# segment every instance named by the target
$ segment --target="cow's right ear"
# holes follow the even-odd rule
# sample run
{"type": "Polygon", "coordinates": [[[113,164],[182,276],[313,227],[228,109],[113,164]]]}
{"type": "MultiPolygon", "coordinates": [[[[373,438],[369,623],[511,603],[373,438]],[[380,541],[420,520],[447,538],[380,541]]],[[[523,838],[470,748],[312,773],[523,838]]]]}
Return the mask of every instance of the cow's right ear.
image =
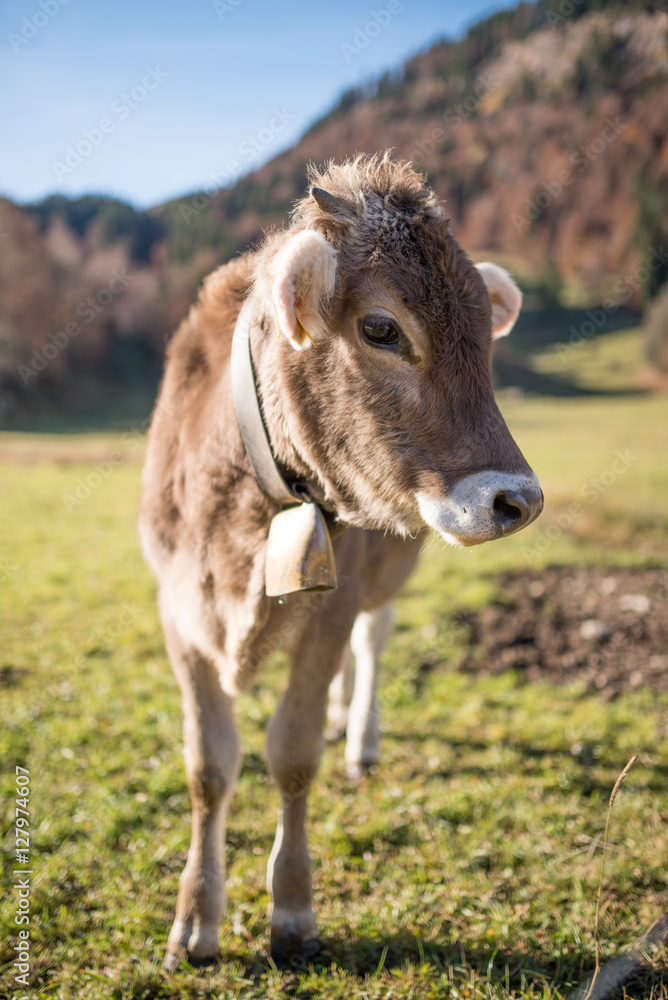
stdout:
{"type": "Polygon", "coordinates": [[[296,350],[302,350],[312,345],[318,337],[326,334],[326,327],[320,311],[323,303],[331,296],[335,285],[337,252],[321,233],[306,229],[288,237],[273,261],[272,297],[278,326],[278,335],[284,335],[296,350]]]}
{"type": "Polygon", "coordinates": [[[497,339],[507,335],[515,324],[521,308],[522,300],[522,293],[510,274],[504,269],[497,265],[490,262],[484,262],[476,265],[486,285],[492,308],[492,338],[497,339]]]}

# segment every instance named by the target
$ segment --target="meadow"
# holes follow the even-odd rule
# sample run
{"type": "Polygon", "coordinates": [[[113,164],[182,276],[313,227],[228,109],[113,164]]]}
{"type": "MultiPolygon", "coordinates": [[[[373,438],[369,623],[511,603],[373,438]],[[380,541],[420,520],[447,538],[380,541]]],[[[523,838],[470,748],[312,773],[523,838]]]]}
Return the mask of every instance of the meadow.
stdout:
{"type": "MultiPolygon", "coordinates": [[[[459,671],[468,639],[461,615],[503,600],[498,575],[519,569],[539,576],[547,566],[667,567],[668,405],[665,396],[637,393],[633,378],[641,362],[638,334],[621,331],[566,353],[549,350],[537,361],[545,371],[576,374],[581,385],[599,393],[555,400],[502,391],[499,399],[508,424],[544,486],[547,508],[537,523],[517,536],[472,550],[453,550],[432,539],[397,609],[397,627],[386,654],[380,693],[384,734],[380,768],[356,784],[346,776],[341,744],[327,746],[309,809],[316,903],[322,940],[319,954],[307,968],[277,969],[267,958],[265,867],[275,828],[277,801],[263,757],[263,733],[283,683],[284,665],[278,656],[262,670],[252,692],[238,702],[243,746],[242,772],[228,822],[228,911],[221,930],[222,964],[212,971],[185,967],[167,976],[161,964],[189,839],[189,802],[181,753],[181,709],[158,622],[154,583],[141,557],[135,529],[144,426],[101,434],[0,434],[0,585],[2,612],[0,644],[2,839],[0,997],[128,999],[208,997],[445,998],[564,998],[593,970],[595,911],[608,798],[622,767],[639,754],[614,803],[600,905],[599,932],[602,962],[629,946],[668,908],[668,696],[645,689],[610,701],[575,684],[528,683],[517,669],[489,678],[459,671]],[[16,983],[15,766],[30,772],[30,971],[27,989],[16,983]]],[[[666,952],[648,954],[646,972],[625,989],[629,998],[668,996],[666,952]]]]}

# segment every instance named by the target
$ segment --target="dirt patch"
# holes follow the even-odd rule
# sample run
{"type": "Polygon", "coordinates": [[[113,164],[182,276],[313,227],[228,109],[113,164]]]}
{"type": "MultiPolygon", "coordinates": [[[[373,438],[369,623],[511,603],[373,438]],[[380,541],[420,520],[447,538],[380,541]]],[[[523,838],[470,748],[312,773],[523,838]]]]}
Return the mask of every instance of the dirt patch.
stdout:
{"type": "Polygon", "coordinates": [[[509,574],[499,580],[498,601],[479,612],[463,615],[462,619],[471,629],[470,650],[461,668],[484,675],[496,674],[508,669],[524,671],[528,681],[542,679],[554,683],[584,682],[589,690],[598,691],[608,698],[645,687],[655,691],[668,691],[668,572],[659,569],[637,570],[626,569],[604,570],[588,567],[553,567],[537,575],[529,573],[509,574]]]}

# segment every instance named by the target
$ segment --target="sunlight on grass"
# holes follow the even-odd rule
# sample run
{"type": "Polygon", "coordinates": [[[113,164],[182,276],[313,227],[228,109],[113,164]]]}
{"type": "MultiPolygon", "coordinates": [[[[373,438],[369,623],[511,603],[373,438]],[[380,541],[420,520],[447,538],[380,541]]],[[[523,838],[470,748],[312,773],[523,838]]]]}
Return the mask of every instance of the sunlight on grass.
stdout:
{"type": "Polygon", "coordinates": [[[656,397],[506,399],[501,401],[512,431],[544,483],[547,510],[535,526],[514,538],[472,550],[452,550],[433,540],[397,609],[398,626],[386,655],[380,697],[385,729],[381,769],[357,787],[346,778],[341,746],[328,746],[310,807],[316,902],[324,941],[312,968],[278,973],[267,964],[265,866],[273,835],[277,801],[263,758],[264,729],[284,681],[278,657],[262,672],[252,693],[239,700],[244,764],[228,828],[229,907],[220,938],[226,963],[213,973],[186,969],[169,978],[159,969],[189,838],[189,804],[181,755],[181,716],[177,688],[164,652],[152,579],[142,560],[135,532],[140,446],[130,450],[119,435],[0,438],[3,502],[0,514],[2,629],[3,887],[0,992],[14,996],[13,783],[16,762],[31,769],[33,996],[92,998],[189,997],[561,997],[593,967],[593,922],[601,836],[610,788],[632,752],[641,756],[614,804],[601,915],[601,940],[604,959],[634,940],[665,908],[668,802],[666,779],[668,699],[642,692],[609,703],[574,688],[528,685],[514,672],[483,680],[456,672],[466,640],[452,613],[486,605],[495,597],[497,573],[562,563],[666,564],[666,401],[656,397]],[[628,450],[633,460],[589,504],[586,489],[628,450]],[[110,454],[123,456],[78,503],[66,502],[110,454]],[[583,509],[541,552],[537,542],[575,502],[583,509]]]}

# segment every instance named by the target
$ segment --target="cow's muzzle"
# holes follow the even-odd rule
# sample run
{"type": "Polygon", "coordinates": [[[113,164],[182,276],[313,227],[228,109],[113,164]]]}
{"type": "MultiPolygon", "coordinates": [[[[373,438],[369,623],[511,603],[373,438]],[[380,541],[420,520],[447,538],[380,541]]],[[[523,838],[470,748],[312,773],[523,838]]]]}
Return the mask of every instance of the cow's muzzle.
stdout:
{"type": "Polygon", "coordinates": [[[543,507],[543,494],[536,476],[532,473],[522,475],[490,470],[464,477],[454,484],[445,495],[437,497],[430,493],[420,492],[417,497],[420,513],[427,525],[435,529],[450,544],[470,546],[509,535],[528,525],[538,517],[543,507]]]}
{"type": "Polygon", "coordinates": [[[542,489],[540,493],[540,504],[537,506],[532,495],[528,496],[524,493],[513,490],[501,489],[495,497],[492,506],[498,522],[502,529],[504,535],[519,530],[537,517],[542,510],[543,504],[543,498],[542,489]]]}

